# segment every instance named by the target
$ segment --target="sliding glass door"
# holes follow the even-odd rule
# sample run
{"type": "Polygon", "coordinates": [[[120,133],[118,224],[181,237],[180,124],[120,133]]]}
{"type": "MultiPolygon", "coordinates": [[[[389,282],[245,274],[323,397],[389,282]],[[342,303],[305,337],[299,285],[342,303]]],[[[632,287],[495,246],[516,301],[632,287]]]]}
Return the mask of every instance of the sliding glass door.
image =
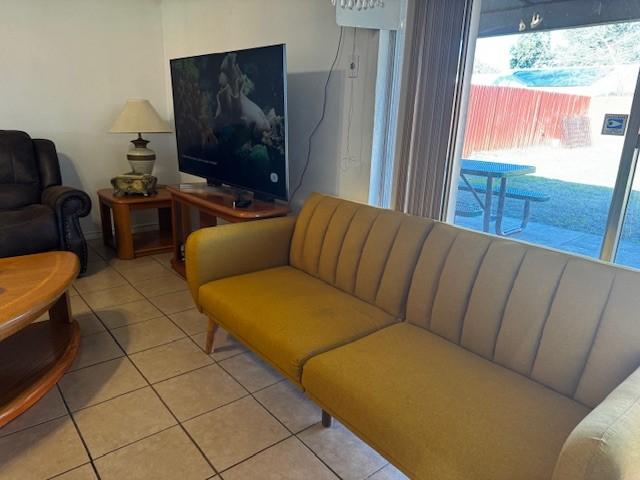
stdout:
{"type": "Polygon", "coordinates": [[[605,7],[617,3],[616,12],[574,8],[573,1],[552,2],[524,7],[518,0],[495,2],[484,0],[480,22],[480,33],[475,50],[463,145],[452,175],[448,219],[461,226],[519,239],[563,250],[640,267],[640,180],[634,180],[640,122],[639,74],[640,70],[640,6],[635,2],[602,2],[605,7]]]}

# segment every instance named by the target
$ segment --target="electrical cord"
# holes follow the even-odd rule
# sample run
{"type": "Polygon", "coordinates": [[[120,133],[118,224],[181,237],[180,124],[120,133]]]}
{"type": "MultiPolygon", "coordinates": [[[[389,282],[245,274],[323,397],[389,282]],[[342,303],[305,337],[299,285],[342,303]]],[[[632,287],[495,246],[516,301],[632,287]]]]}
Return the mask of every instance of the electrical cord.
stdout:
{"type": "Polygon", "coordinates": [[[301,187],[303,183],[305,175],[311,162],[312,141],[319,128],[324,120],[326,113],[328,90],[329,83],[336,64],[338,60],[343,38],[344,27],[341,25],[336,53],[328,73],[324,88],[322,112],[319,119],[308,138],[308,145],[305,163],[298,183],[291,195],[289,201],[290,206],[293,201],[294,197],[301,187]]]}

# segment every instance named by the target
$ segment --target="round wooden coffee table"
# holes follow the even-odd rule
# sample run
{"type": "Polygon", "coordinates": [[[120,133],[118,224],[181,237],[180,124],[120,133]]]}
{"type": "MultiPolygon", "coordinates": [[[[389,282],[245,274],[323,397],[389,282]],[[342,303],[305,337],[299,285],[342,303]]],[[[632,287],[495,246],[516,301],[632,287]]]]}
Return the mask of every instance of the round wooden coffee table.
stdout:
{"type": "Polygon", "coordinates": [[[28,409],[53,387],[71,364],[78,350],[80,336],[77,322],[72,319],[67,290],[79,272],[79,260],[74,254],[67,252],[50,252],[38,254],[0,259],[0,426],[4,425],[28,409]],[[51,320],[32,323],[48,310],[51,320]]]}

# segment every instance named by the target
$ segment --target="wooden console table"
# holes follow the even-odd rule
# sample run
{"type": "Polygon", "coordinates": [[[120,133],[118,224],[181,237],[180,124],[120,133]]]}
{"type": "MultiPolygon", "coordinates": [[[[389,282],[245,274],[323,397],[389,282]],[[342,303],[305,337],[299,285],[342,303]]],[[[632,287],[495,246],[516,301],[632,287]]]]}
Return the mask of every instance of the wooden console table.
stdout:
{"type": "Polygon", "coordinates": [[[188,235],[193,231],[190,208],[197,209],[199,217],[199,228],[216,226],[219,218],[230,223],[236,223],[285,216],[290,212],[287,204],[254,200],[250,206],[245,208],[235,208],[234,203],[234,195],[223,190],[208,186],[204,183],[191,183],[171,186],[166,187],[171,196],[172,204],[173,247],[174,253],[171,263],[174,269],[183,276],[185,276],[184,247],[188,235]]]}
{"type": "Polygon", "coordinates": [[[4,425],[31,407],[54,386],[71,364],[76,355],[80,341],[78,324],[71,316],[67,290],[79,272],[79,260],[75,254],[68,252],[50,252],[38,254],[0,259],[0,427],[4,425]],[[51,320],[33,323],[48,309],[51,320]]]}
{"type": "Polygon", "coordinates": [[[171,196],[165,187],[158,187],[157,193],[149,196],[133,195],[115,196],[111,188],[102,189],[98,191],[103,240],[104,244],[116,248],[118,259],[131,259],[146,255],[172,251],[171,212],[171,196]],[[134,210],[158,209],[159,230],[151,231],[133,232],[131,215],[134,210]],[[114,239],[113,230],[115,230],[115,243],[114,239]]]}

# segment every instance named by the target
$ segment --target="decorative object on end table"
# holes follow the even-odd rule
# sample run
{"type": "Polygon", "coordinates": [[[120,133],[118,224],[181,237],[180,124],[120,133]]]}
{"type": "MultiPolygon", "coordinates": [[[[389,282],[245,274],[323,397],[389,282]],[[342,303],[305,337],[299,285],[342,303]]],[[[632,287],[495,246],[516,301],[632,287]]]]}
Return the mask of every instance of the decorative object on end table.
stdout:
{"type": "Polygon", "coordinates": [[[167,133],[171,132],[169,125],[166,121],[162,119],[148,100],[142,99],[133,99],[127,101],[123,109],[109,131],[112,133],[138,133],[138,138],[131,141],[135,146],[127,152],[127,158],[131,166],[133,174],[151,174],[156,157],[155,152],[147,147],[149,141],[142,138],[141,133],[167,133]]]}
{"type": "Polygon", "coordinates": [[[141,195],[148,196],[156,193],[157,178],[153,175],[145,174],[140,175],[133,173],[129,173],[127,174],[119,175],[111,179],[111,183],[114,189],[113,192],[116,197],[120,197],[124,195],[141,195]]]}

